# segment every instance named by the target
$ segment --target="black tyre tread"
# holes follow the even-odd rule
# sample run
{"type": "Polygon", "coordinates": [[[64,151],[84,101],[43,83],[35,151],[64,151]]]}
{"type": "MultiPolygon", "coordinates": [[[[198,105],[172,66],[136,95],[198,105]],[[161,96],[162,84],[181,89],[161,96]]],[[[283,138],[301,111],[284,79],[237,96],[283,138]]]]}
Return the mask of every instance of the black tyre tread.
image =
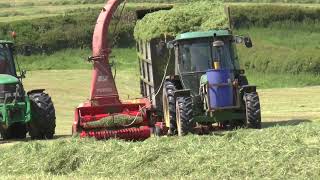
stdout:
{"type": "Polygon", "coordinates": [[[174,96],[174,92],[176,89],[176,88],[173,82],[169,81],[165,81],[163,91],[163,96],[167,96],[163,98],[167,98],[169,105],[170,122],[169,129],[169,134],[173,135],[174,134],[176,133],[176,127],[177,129],[176,120],[176,102],[174,96]]]}
{"type": "MultiPolygon", "coordinates": [[[[178,105],[176,107],[180,109],[178,110],[177,111],[177,116],[180,116],[180,124],[181,128],[178,128],[179,134],[179,135],[183,136],[188,134],[188,133],[192,131],[193,125],[193,109],[192,98],[190,97],[181,97],[177,98],[176,104],[178,105]]],[[[178,121],[178,118],[177,119],[178,121]]]]}
{"type": "Polygon", "coordinates": [[[1,129],[0,135],[1,133],[1,138],[4,139],[24,139],[26,138],[27,130],[26,125],[21,123],[14,123],[16,124],[12,124],[8,129],[5,129],[7,130],[1,129]]]}
{"type": "Polygon", "coordinates": [[[249,128],[260,129],[261,127],[261,111],[259,97],[257,93],[255,92],[253,93],[245,93],[244,97],[245,99],[246,108],[247,126],[249,128]]]}
{"type": "Polygon", "coordinates": [[[26,137],[27,132],[26,125],[24,124],[13,124],[8,130],[9,138],[20,139],[25,139],[26,137]]]}
{"type": "Polygon", "coordinates": [[[30,135],[32,139],[52,139],[55,132],[56,122],[55,109],[52,101],[50,96],[47,94],[43,92],[42,93],[36,92],[38,93],[33,93],[29,95],[31,106],[32,114],[34,114],[30,123],[29,124],[29,135],[30,135]]]}

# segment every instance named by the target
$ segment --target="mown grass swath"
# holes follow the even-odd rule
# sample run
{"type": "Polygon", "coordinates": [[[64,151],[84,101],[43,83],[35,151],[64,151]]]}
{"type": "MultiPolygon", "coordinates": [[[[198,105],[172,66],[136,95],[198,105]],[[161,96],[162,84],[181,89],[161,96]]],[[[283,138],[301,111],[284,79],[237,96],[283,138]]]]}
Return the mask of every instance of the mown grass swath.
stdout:
{"type": "Polygon", "coordinates": [[[20,143],[16,145],[0,148],[1,165],[0,174],[5,177],[10,175],[21,176],[29,175],[36,171],[39,176],[45,176],[54,177],[58,175],[62,177],[120,178],[189,178],[196,177],[202,179],[212,178],[223,179],[235,178],[240,179],[252,178],[257,179],[267,177],[273,179],[281,179],[287,177],[319,179],[319,162],[320,164],[319,149],[320,123],[309,123],[291,127],[289,122],[282,127],[272,127],[258,131],[242,130],[209,136],[189,136],[181,138],[152,138],[143,142],[103,141],[96,141],[89,139],[70,139],[47,142],[37,142],[20,143]]]}

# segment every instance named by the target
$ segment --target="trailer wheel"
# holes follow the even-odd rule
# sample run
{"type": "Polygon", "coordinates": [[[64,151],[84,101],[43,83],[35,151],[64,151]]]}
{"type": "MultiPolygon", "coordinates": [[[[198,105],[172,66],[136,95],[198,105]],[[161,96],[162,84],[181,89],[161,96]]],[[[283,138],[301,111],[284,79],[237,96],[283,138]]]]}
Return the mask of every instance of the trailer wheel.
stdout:
{"type": "Polygon", "coordinates": [[[56,123],[55,110],[53,103],[50,96],[47,94],[43,92],[38,92],[30,94],[29,95],[31,105],[32,119],[30,123],[28,125],[29,134],[31,137],[31,139],[52,139],[55,132],[56,123]]]}
{"type": "Polygon", "coordinates": [[[246,110],[246,119],[247,127],[249,128],[260,129],[261,127],[261,113],[259,97],[257,93],[255,92],[251,93],[246,93],[244,94],[244,98],[246,110]]]}
{"type": "Polygon", "coordinates": [[[178,135],[180,136],[184,136],[188,134],[192,129],[193,127],[193,116],[192,101],[191,97],[178,97],[176,103],[176,118],[178,135]]]}
{"type": "Polygon", "coordinates": [[[176,104],[174,96],[174,92],[176,89],[176,88],[173,82],[169,81],[167,81],[164,83],[163,90],[163,96],[162,101],[163,99],[163,105],[164,121],[169,128],[168,135],[173,135],[177,133],[176,130],[177,127],[176,122],[176,104]]]}

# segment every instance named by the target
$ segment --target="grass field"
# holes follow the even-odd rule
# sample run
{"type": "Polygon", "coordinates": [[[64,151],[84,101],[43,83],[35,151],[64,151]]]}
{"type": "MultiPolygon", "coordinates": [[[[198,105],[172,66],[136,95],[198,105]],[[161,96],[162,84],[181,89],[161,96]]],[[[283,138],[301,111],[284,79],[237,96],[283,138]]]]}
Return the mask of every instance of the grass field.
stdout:
{"type": "MultiPolygon", "coordinates": [[[[253,68],[254,64],[249,64],[247,74],[250,82],[259,86],[258,91],[261,99],[263,128],[259,130],[242,129],[225,132],[216,132],[208,136],[196,136],[151,138],[143,142],[126,142],[117,140],[103,141],[96,141],[92,139],[80,139],[70,137],[74,108],[89,97],[90,81],[91,77],[90,64],[84,61],[91,54],[89,49],[68,49],[49,55],[35,55],[28,57],[19,56],[22,68],[28,70],[27,77],[24,81],[25,90],[44,88],[51,95],[55,105],[57,118],[56,139],[49,141],[0,141],[0,179],[180,179],[320,179],[320,171],[320,75],[303,73],[298,74],[291,74],[279,71],[274,66],[273,73],[266,73],[253,68]]],[[[238,30],[240,34],[250,34],[254,42],[255,47],[249,50],[240,47],[240,58],[249,62],[261,63],[257,59],[278,62],[297,57],[297,61],[304,59],[310,60],[317,59],[320,46],[318,27],[306,25],[298,28],[295,24],[290,28],[277,25],[267,28],[255,28],[238,30]]],[[[92,0],[93,4],[83,4],[81,0],[40,0],[15,0],[16,7],[8,0],[0,0],[0,22],[20,20],[61,14],[78,9],[102,6],[96,0],[92,0]],[[10,6],[4,7],[9,2],[10,6]]],[[[134,49],[114,49],[118,69],[116,81],[122,100],[139,98],[138,66],[134,49]]],[[[308,4],[303,6],[320,7],[319,4],[308,4]]]]}
{"type": "MultiPolygon", "coordinates": [[[[60,51],[48,56],[46,55],[18,56],[18,58],[22,69],[35,71],[36,70],[50,70],[91,69],[91,64],[86,61],[86,59],[91,53],[89,49],[65,49],[67,50],[60,51]]],[[[248,76],[251,83],[256,85],[260,88],[277,88],[300,87],[320,85],[320,75],[305,73],[296,74],[281,72],[283,73],[275,73],[276,70],[270,73],[260,72],[247,67],[243,66],[247,71],[248,76]]],[[[286,56],[291,55],[286,51],[281,51],[279,47],[286,47],[289,49],[288,45],[277,45],[267,40],[271,36],[266,36],[260,40],[256,34],[252,37],[256,40],[254,49],[250,49],[240,48],[240,58],[246,61],[254,61],[259,54],[264,54],[264,49],[260,47],[264,45],[272,48],[274,52],[286,56]]],[[[118,48],[113,50],[113,55],[115,56],[114,61],[118,70],[123,70],[138,71],[138,63],[135,50],[134,48],[118,48]]],[[[305,42],[305,44],[311,46],[306,50],[316,52],[314,44],[305,42]]],[[[138,78],[138,74],[136,74],[136,78],[138,78]]],[[[295,52],[293,48],[291,51],[295,52]]],[[[313,55],[317,57],[317,54],[313,55]]]]}
{"type": "MultiPolygon", "coordinates": [[[[0,0],[0,22],[7,22],[32,19],[44,17],[61,15],[67,13],[73,13],[79,10],[83,10],[87,8],[95,8],[102,7],[104,1],[102,0],[52,0],[54,1],[45,0],[0,0]]],[[[278,5],[289,6],[295,6],[316,7],[320,7],[320,4],[316,3],[304,3],[306,4],[301,3],[297,4],[291,3],[277,3],[278,5]]],[[[135,1],[134,3],[129,1],[128,6],[145,6],[158,4],[157,0],[154,2],[148,1],[150,2],[145,2],[141,1],[141,3],[135,1]]],[[[249,4],[252,5],[256,3],[248,3],[242,2],[240,3],[226,3],[231,4],[243,5],[245,6],[249,4]]]]}
{"type": "MultiPolygon", "coordinates": [[[[48,92],[52,95],[57,111],[57,123],[58,121],[57,133],[61,135],[70,134],[71,125],[73,118],[73,110],[79,103],[85,101],[89,96],[89,87],[91,75],[91,70],[52,70],[50,71],[32,71],[28,73],[28,77],[25,81],[25,88],[31,90],[33,87],[46,88],[48,92]]],[[[261,97],[263,117],[264,121],[272,121],[304,120],[313,120],[320,117],[320,96],[318,96],[320,89],[320,87],[308,87],[304,88],[292,88],[270,89],[263,89],[259,90],[261,97]]],[[[133,99],[139,97],[139,83],[137,73],[137,71],[131,70],[118,71],[117,85],[122,99],[128,99],[128,96],[133,99]],[[130,77],[125,74],[131,73],[130,77]]]]}
{"type": "MultiPolygon", "coordinates": [[[[61,15],[71,13],[76,13],[80,11],[82,12],[89,8],[102,8],[105,3],[78,3],[73,0],[67,1],[70,3],[61,3],[61,1],[52,1],[54,2],[48,1],[17,1],[15,6],[11,1],[5,0],[0,0],[0,22],[10,22],[14,21],[23,20],[33,19],[45,17],[61,15]]],[[[140,7],[145,7],[157,5],[159,3],[127,3],[126,6],[127,8],[140,7]]]]}
{"type": "MultiPolygon", "coordinates": [[[[24,84],[27,90],[37,87],[46,88],[53,98],[57,113],[57,140],[8,143],[0,145],[0,178],[7,179],[89,179],[103,179],[107,178],[116,179],[130,178],[139,179],[209,179],[213,178],[220,179],[275,179],[292,178],[301,179],[305,178],[318,179],[320,170],[319,164],[320,144],[320,104],[319,87],[268,89],[258,90],[261,98],[263,121],[263,130],[247,130],[243,129],[227,132],[217,132],[210,136],[189,136],[181,138],[173,137],[151,138],[143,142],[126,142],[114,140],[106,141],[97,141],[86,139],[69,138],[73,116],[73,111],[76,106],[87,98],[89,93],[90,70],[50,70],[48,71],[30,71],[24,84]]],[[[136,71],[122,70],[118,74],[117,83],[122,99],[126,99],[129,94],[130,98],[139,97],[137,79],[133,76],[127,77],[128,73],[135,75],[136,71]]]]}
{"type": "MultiPolygon", "coordinates": [[[[143,142],[126,142],[114,140],[108,141],[96,141],[89,139],[78,140],[70,137],[73,118],[73,111],[76,106],[88,98],[91,74],[90,65],[82,61],[90,54],[89,50],[69,50],[50,56],[37,56],[34,61],[30,58],[20,58],[23,66],[32,69],[38,65],[46,69],[60,69],[58,70],[35,70],[28,72],[27,77],[24,81],[25,88],[29,90],[36,88],[44,88],[52,95],[57,114],[57,140],[48,141],[8,142],[0,141],[0,166],[0,179],[126,179],[130,178],[139,179],[234,179],[273,179],[294,178],[301,179],[305,178],[318,179],[320,170],[319,166],[320,124],[320,86],[296,88],[277,88],[259,89],[262,107],[263,125],[263,130],[248,130],[244,129],[228,132],[217,132],[210,136],[189,136],[181,138],[173,137],[151,138],[143,142]],[[64,62],[71,58],[70,64],[64,62]],[[73,64],[76,69],[69,69],[73,64]],[[68,70],[63,70],[65,65],[68,70]]],[[[139,86],[137,66],[134,50],[130,49],[116,49],[114,52],[119,65],[116,82],[122,99],[139,97],[139,86]]],[[[295,78],[301,78],[301,76],[288,75],[284,76],[274,74],[268,75],[262,73],[248,72],[249,80],[255,83],[266,83],[262,87],[305,86],[297,84],[295,78]]],[[[306,78],[311,78],[311,76],[302,77],[301,82],[306,78]]]]}

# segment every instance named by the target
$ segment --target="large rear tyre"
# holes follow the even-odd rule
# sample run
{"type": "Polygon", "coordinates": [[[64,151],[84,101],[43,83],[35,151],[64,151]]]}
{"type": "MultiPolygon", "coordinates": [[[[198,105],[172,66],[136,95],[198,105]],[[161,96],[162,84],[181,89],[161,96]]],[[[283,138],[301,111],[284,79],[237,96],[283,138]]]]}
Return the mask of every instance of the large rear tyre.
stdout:
{"type": "Polygon", "coordinates": [[[165,81],[163,88],[163,99],[162,97],[163,102],[163,106],[164,120],[167,126],[168,124],[169,126],[168,136],[169,135],[173,135],[177,134],[176,115],[176,102],[174,96],[174,92],[176,89],[176,88],[173,82],[169,81],[165,81]]]}
{"type": "Polygon", "coordinates": [[[192,132],[193,124],[193,116],[192,101],[191,97],[178,97],[176,103],[176,120],[177,126],[178,136],[183,136],[187,135],[191,130],[192,132]]]}
{"type": "Polygon", "coordinates": [[[6,130],[2,129],[0,131],[1,137],[4,139],[25,139],[26,137],[27,132],[26,125],[21,123],[16,123],[14,124],[13,124],[7,129],[6,130]]]}
{"type": "Polygon", "coordinates": [[[29,96],[31,104],[32,117],[31,121],[28,125],[29,134],[31,137],[31,139],[52,139],[54,135],[55,131],[56,124],[55,109],[52,101],[50,96],[47,94],[43,92],[37,92],[35,93],[29,94],[29,96]]]}
{"type": "Polygon", "coordinates": [[[244,99],[246,111],[246,123],[248,128],[259,129],[261,129],[261,113],[259,97],[257,93],[255,92],[251,93],[245,93],[244,95],[244,99]]]}
{"type": "Polygon", "coordinates": [[[9,138],[18,139],[25,139],[26,137],[27,131],[26,124],[17,123],[12,125],[11,125],[8,130],[9,138]]]}

